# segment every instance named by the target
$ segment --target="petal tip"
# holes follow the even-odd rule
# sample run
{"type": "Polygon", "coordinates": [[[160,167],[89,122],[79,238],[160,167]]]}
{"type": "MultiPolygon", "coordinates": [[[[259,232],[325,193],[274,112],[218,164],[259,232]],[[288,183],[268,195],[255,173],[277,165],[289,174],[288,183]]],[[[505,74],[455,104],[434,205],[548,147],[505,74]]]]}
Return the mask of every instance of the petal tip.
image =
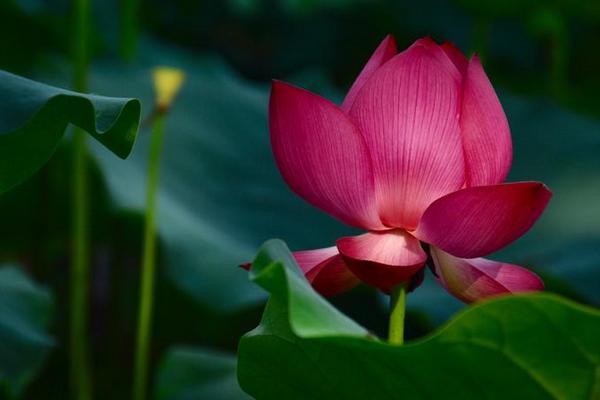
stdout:
{"type": "Polygon", "coordinates": [[[454,50],[460,51],[459,47],[454,44],[453,42],[449,41],[444,41],[441,45],[442,47],[446,47],[451,49],[454,50]]]}
{"type": "MultiPolygon", "coordinates": [[[[551,190],[545,183],[537,181],[527,181],[523,182],[519,182],[523,185],[526,185],[530,187],[531,193],[536,196],[539,196],[541,200],[548,202],[553,195],[553,193],[551,190]]],[[[507,183],[504,185],[509,185],[512,183],[507,183]]]]}
{"type": "Polygon", "coordinates": [[[500,295],[534,292],[544,290],[544,284],[541,278],[530,270],[520,266],[482,258],[470,259],[458,258],[433,247],[432,254],[438,280],[450,293],[464,302],[469,303],[500,295]]]}
{"type": "Polygon", "coordinates": [[[552,191],[545,183],[539,182],[538,181],[539,185],[539,189],[545,192],[549,197],[553,196],[553,192],[552,191]]]}
{"type": "Polygon", "coordinates": [[[356,97],[364,85],[377,70],[397,54],[397,47],[395,37],[388,33],[383,39],[377,47],[350,88],[342,104],[341,108],[347,113],[352,107],[356,97]]]}
{"type": "Polygon", "coordinates": [[[530,291],[544,291],[545,289],[545,284],[541,277],[534,273],[532,273],[532,276],[535,277],[535,282],[532,282],[531,286],[529,290],[530,291]]]}
{"type": "Polygon", "coordinates": [[[467,63],[466,69],[470,69],[475,68],[476,71],[481,70],[485,75],[487,78],[487,74],[486,74],[482,64],[481,59],[478,53],[474,52],[471,56],[467,63]]]}
{"type": "Polygon", "coordinates": [[[424,45],[437,45],[437,44],[430,35],[428,35],[418,39],[414,42],[415,44],[424,45]]]}
{"type": "Polygon", "coordinates": [[[393,34],[387,34],[382,41],[384,43],[385,43],[388,48],[393,48],[395,51],[397,48],[397,43],[395,38],[393,34]]]}
{"type": "Polygon", "coordinates": [[[251,262],[247,262],[245,263],[239,264],[238,267],[243,269],[247,271],[249,271],[251,268],[252,264],[251,262]]]}
{"type": "Polygon", "coordinates": [[[271,82],[271,93],[273,94],[280,91],[284,90],[288,90],[301,89],[293,85],[278,79],[272,79],[271,82]]]}

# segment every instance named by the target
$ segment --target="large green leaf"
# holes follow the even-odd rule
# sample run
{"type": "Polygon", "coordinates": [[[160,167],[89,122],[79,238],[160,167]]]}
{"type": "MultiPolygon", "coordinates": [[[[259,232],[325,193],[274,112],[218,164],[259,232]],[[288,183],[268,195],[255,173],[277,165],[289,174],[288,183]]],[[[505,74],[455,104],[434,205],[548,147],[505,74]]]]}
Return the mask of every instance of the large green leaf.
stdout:
{"type": "Polygon", "coordinates": [[[257,399],[332,399],[382,399],[409,398],[504,399],[509,398],[538,399],[587,399],[600,397],[600,340],[600,312],[548,294],[504,297],[470,307],[428,338],[401,346],[393,346],[366,336],[362,330],[347,326],[346,318],[329,307],[316,308],[312,304],[325,302],[306,283],[298,279],[297,268],[280,241],[266,242],[255,262],[251,276],[254,281],[269,291],[271,296],[259,327],[241,339],[239,350],[238,376],[242,388],[257,399]],[[305,314],[311,312],[311,322],[320,321],[326,332],[332,331],[332,324],[338,328],[336,336],[314,332],[319,328],[305,322],[305,314]]]}
{"type": "Polygon", "coordinates": [[[125,158],[130,152],[136,136],[140,120],[141,106],[139,100],[81,94],[50,86],[14,75],[5,71],[0,71],[0,91],[3,95],[0,99],[0,194],[21,182],[37,170],[50,158],[69,123],[79,126],[120,157],[125,158]]]}
{"type": "Polygon", "coordinates": [[[176,347],[169,350],[162,362],[158,372],[155,399],[160,400],[196,400],[200,399],[223,400],[245,400],[250,398],[239,387],[236,378],[236,358],[232,355],[208,349],[185,347],[176,347]]]}
{"type": "Polygon", "coordinates": [[[11,396],[17,395],[34,376],[43,363],[49,351],[54,345],[53,339],[47,335],[46,328],[52,313],[53,304],[50,292],[34,283],[18,268],[11,266],[1,266],[0,271],[0,399],[3,390],[11,396]]]}

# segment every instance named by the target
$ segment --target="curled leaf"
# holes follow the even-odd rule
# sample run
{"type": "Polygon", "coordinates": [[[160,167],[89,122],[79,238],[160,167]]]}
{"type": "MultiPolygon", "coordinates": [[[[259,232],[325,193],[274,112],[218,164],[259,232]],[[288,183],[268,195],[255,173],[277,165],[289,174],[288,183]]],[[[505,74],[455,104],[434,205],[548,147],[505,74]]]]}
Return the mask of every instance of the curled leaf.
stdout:
{"type": "Polygon", "coordinates": [[[4,71],[0,71],[0,91],[3,95],[0,99],[0,193],[5,191],[25,180],[42,166],[54,152],[69,123],[77,126],[85,130],[119,157],[126,158],[130,153],[135,140],[139,125],[141,110],[141,103],[136,99],[117,98],[78,93],[54,87],[24,78],[4,71]]]}

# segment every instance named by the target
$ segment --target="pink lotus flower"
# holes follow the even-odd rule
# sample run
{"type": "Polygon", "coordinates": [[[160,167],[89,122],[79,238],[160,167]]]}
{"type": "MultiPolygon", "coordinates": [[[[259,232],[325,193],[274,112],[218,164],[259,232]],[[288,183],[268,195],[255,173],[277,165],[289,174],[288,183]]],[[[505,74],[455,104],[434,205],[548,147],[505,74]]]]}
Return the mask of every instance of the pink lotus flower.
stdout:
{"type": "Polygon", "coordinates": [[[324,295],[332,295],[351,288],[360,281],[388,292],[396,285],[414,280],[430,256],[437,279],[450,293],[467,302],[502,293],[543,290],[543,283],[536,275],[519,266],[478,258],[500,249],[524,234],[540,216],[552,195],[547,186],[538,182],[503,183],[511,166],[512,154],[510,130],[503,110],[476,54],[469,60],[451,44],[438,45],[429,38],[420,39],[404,52],[397,53],[394,37],[388,35],[378,47],[350,89],[341,106],[308,91],[274,80],[270,99],[269,118],[273,152],[282,175],[292,190],[308,202],[349,225],[367,230],[366,234],[338,239],[335,247],[297,252],[295,257],[310,282],[324,295]]]}

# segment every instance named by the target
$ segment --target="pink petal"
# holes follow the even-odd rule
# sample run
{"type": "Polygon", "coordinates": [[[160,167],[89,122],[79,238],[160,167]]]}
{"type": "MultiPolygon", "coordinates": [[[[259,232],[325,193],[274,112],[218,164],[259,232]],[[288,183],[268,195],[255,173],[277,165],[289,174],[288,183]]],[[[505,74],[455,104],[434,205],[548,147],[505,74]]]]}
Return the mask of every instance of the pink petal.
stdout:
{"type": "Polygon", "coordinates": [[[348,267],[360,280],[372,286],[378,287],[387,293],[395,286],[401,283],[409,281],[423,266],[428,257],[421,247],[419,241],[404,230],[394,230],[383,232],[370,232],[359,236],[345,237],[337,240],[336,244],[348,267]]]}
{"type": "Polygon", "coordinates": [[[478,57],[474,55],[468,65],[463,88],[463,98],[460,124],[463,140],[466,168],[467,186],[489,185],[503,182],[508,174],[512,160],[512,146],[509,125],[499,100],[479,61],[478,57]]]}
{"type": "Polygon", "coordinates": [[[427,206],[434,200],[464,186],[464,160],[458,120],[460,86],[446,69],[422,46],[414,46],[393,58],[377,70],[359,93],[350,113],[365,138],[372,158],[377,199],[381,220],[387,226],[414,229],[427,206]]]}
{"type": "Polygon", "coordinates": [[[543,281],[534,273],[520,266],[481,258],[469,259],[457,258],[432,246],[431,251],[438,280],[448,291],[456,297],[468,303],[492,296],[503,294],[536,291],[540,291],[544,289],[543,281]]]}
{"type": "Polygon", "coordinates": [[[496,251],[510,243],[525,233],[539,217],[545,208],[552,194],[544,184],[537,182],[520,182],[514,183],[466,188],[447,195],[435,201],[425,212],[417,229],[413,234],[421,240],[436,246],[455,256],[470,258],[482,256],[496,251]]]}
{"type": "Polygon", "coordinates": [[[342,293],[351,289],[360,283],[357,277],[352,274],[339,253],[337,248],[335,246],[327,248],[294,252],[293,254],[299,266],[305,274],[307,279],[312,285],[314,289],[322,295],[328,297],[342,293]]]}
{"type": "Polygon", "coordinates": [[[371,161],[363,138],[348,117],[334,103],[307,91],[282,82],[274,82],[272,88],[269,113],[272,148],[280,172],[293,191],[310,203],[330,214],[351,225],[368,229],[378,229],[382,227],[375,208],[371,161]]]}
{"type": "Polygon", "coordinates": [[[454,45],[448,42],[446,42],[441,45],[442,49],[453,63],[459,71],[463,77],[466,73],[468,64],[468,61],[464,54],[454,45]]]}
{"type": "MultiPolygon", "coordinates": [[[[306,277],[316,291],[322,295],[328,297],[348,291],[361,282],[349,270],[337,249],[334,245],[333,247],[311,250],[297,251],[293,253],[295,260],[306,277]]],[[[249,271],[252,263],[244,263],[239,266],[249,271]]]]}
{"type": "Polygon", "coordinates": [[[397,52],[396,43],[394,37],[391,35],[387,35],[376,49],[354,82],[346,96],[341,107],[344,111],[348,112],[352,106],[359,91],[375,71],[382,65],[394,56],[397,52]]]}
{"type": "Polygon", "coordinates": [[[306,276],[309,281],[317,292],[326,297],[330,297],[347,291],[353,288],[359,284],[360,280],[352,273],[343,259],[340,255],[336,255],[320,264],[312,270],[306,276]]]}
{"type": "Polygon", "coordinates": [[[306,274],[310,273],[313,269],[323,262],[339,254],[339,252],[336,246],[331,247],[311,250],[304,250],[292,252],[295,259],[302,271],[306,274]]]}
{"type": "MultiPolygon", "coordinates": [[[[462,80],[463,72],[453,58],[458,56],[453,51],[458,51],[461,56],[465,58],[456,48],[452,49],[448,48],[448,44],[440,46],[433,40],[429,37],[417,39],[411,47],[420,46],[429,51],[430,53],[453,78],[460,84],[462,80]]],[[[459,59],[455,60],[459,63],[459,59]]]]}

